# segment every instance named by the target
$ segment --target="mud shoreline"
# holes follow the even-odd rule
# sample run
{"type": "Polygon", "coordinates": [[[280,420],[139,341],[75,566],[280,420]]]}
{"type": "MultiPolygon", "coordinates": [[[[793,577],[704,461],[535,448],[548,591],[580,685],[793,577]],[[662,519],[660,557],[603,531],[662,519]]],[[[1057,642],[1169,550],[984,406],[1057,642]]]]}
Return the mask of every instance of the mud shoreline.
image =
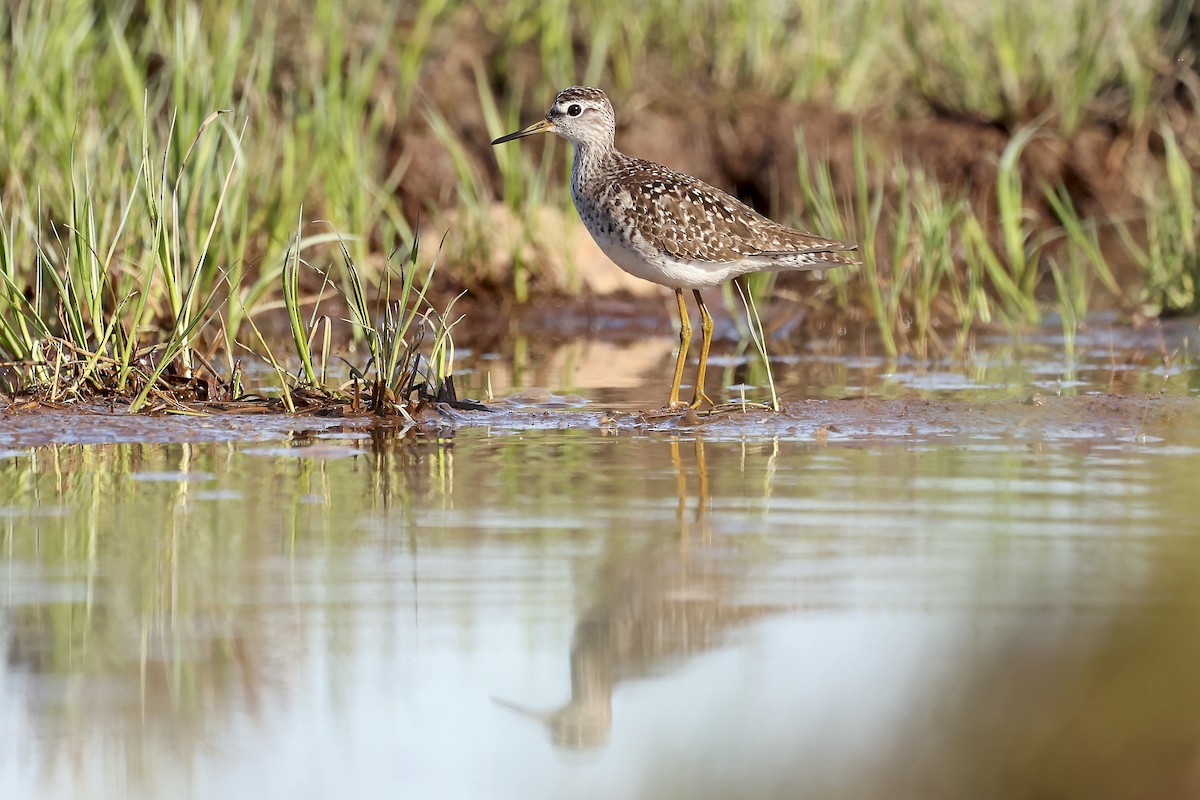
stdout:
{"type": "Polygon", "coordinates": [[[675,435],[710,438],[811,440],[817,446],[865,446],[895,443],[957,445],[1024,442],[1033,445],[1052,442],[1200,445],[1200,397],[1102,394],[1060,397],[1034,394],[1024,399],[977,402],[949,400],[856,398],[789,402],[777,413],[750,409],[705,416],[628,411],[510,409],[498,404],[487,412],[428,407],[413,424],[400,418],[352,417],[322,417],[309,415],[216,413],[205,417],[128,415],[97,408],[23,411],[0,409],[0,448],[12,456],[20,449],[59,444],[175,443],[196,442],[290,440],[299,458],[306,455],[304,448],[335,440],[346,446],[343,455],[367,454],[372,442],[452,436],[457,430],[482,429],[508,433],[541,430],[581,429],[609,435],[675,435]]]}

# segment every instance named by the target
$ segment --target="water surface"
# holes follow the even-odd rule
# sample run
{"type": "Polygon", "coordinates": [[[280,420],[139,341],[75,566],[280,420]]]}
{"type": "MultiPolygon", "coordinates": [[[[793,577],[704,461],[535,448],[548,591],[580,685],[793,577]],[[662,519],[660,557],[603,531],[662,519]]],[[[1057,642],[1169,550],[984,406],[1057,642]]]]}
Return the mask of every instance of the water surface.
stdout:
{"type": "MultiPolygon", "coordinates": [[[[304,798],[397,796],[451,798],[1139,797],[1195,796],[1200,606],[1194,475],[1200,474],[1200,377],[1191,354],[1193,322],[1119,333],[1095,324],[1069,344],[1051,332],[1013,340],[978,337],[966,353],[890,358],[838,331],[774,355],[785,414],[740,413],[699,420],[637,415],[666,398],[673,338],[559,342],[537,337],[463,357],[460,386],[471,396],[516,396],[492,414],[443,412],[414,427],[392,420],[268,417],[152,418],[69,412],[3,415],[0,428],[0,798],[304,798]]],[[[717,347],[710,395],[763,397],[766,376],[744,350],[717,347]]]]}
{"type": "MultiPolygon", "coordinates": [[[[1075,675],[1117,621],[1191,604],[1171,575],[1192,558],[1200,438],[1195,424],[1175,414],[1138,438],[1087,427],[1028,437],[975,433],[874,437],[869,430],[761,436],[725,429],[467,427],[438,435],[339,427],[302,433],[264,431],[257,441],[19,446],[0,452],[0,632],[7,657],[0,669],[0,797],[288,798],[373,796],[522,798],[904,796],[891,781],[903,763],[912,797],[954,784],[960,725],[1003,715],[989,670],[1002,663],[1009,690],[1020,676],[1075,675]]],[[[1197,628],[1136,649],[1163,689],[1181,695],[1163,672],[1197,628]]],[[[972,759],[1029,750],[1022,744],[971,748],[972,759]]]]}
{"type": "MultiPolygon", "coordinates": [[[[1103,316],[1097,316],[1068,340],[1057,326],[1033,329],[1016,338],[1009,333],[975,334],[959,343],[950,331],[941,331],[941,343],[929,342],[923,350],[888,356],[878,338],[853,329],[822,326],[808,332],[776,327],[769,348],[777,391],[784,400],[854,396],[944,398],[974,401],[1022,397],[1037,393],[1070,396],[1097,392],[1200,396],[1200,367],[1194,354],[1200,331],[1195,319],[1158,320],[1135,330],[1103,316]]],[[[591,338],[548,334],[512,336],[497,347],[465,347],[458,363],[458,384],[470,397],[502,397],[534,387],[545,389],[576,404],[631,410],[661,405],[667,398],[678,339],[665,332],[631,331],[624,335],[604,331],[591,338]]],[[[707,390],[716,401],[768,398],[768,376],[748,337],[737,343],[735,320],[720,307],[707,390]]],[[[684,381],[693,381],[698,348],[694,345],[684,381]]]]}

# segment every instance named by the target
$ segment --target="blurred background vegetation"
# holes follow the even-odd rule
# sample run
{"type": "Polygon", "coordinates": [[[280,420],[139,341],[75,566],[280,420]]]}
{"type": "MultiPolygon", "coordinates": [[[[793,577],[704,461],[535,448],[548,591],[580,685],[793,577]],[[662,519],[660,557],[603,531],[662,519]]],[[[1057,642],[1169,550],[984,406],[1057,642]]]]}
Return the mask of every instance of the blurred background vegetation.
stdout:
{"type": "MultiPolygon", "coordinates": [[[[463,288],[506,303],[646,291],[649,285],[625,281],[589,244],[569,204],[567,147],[558,141],[492,150],[490,139],[542,114],[556,90],[575,82],[603,86],[616,102],[621,148],[699,175],[789,223],[862,243],[864,267],[837,271],[815,290],[796,276],[761,276],[753,289],[820,304],[845,319],[877,327],[892,352],[961,342],[975,324],[1035,322],[1055,313],[1069,334],[1097,304],[1135,317],[1197,309],[1200,125],[1197,114],[1200,13],[1188,0],[1069,0],[1054,5],[978,0],[732,0],[652,0],[633,10],[594,0],[421,0],[353,3],[244,0],[221,4],[136,0],[13,0],[0,12],[0,315],[35,299],[47,316],[60,298],[80,304],[79,326],[101,328],[117,315],[127,327],[169,326],[215,308],[230,338],[244,334],[243,320],[284,304],[280,279],[290,241],[309,262],[327,267],[339,235],[359,268],[378,279],[388,254],[422,229],[443,241],[436,284],[451,295],[463,288]]],[[[19,356],[18,334],[0,330],[0,347],[19,356]]]]}

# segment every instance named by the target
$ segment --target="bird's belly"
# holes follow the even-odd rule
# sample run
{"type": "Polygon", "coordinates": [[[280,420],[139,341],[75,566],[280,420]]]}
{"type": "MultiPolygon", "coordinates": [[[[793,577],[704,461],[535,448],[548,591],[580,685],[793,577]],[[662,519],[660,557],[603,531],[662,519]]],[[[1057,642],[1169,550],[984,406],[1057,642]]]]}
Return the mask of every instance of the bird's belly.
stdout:
{"type": "Polygon", "coordinates": [[[639,246],[634,240],[616,235],[599,234],[589,228],[590,233],[603,253],[619,267],[633,276],[671,288],[692,289],[714,286],[744,272],[741,262],[706,262],[677,259],[644,246],[639,246]]]}

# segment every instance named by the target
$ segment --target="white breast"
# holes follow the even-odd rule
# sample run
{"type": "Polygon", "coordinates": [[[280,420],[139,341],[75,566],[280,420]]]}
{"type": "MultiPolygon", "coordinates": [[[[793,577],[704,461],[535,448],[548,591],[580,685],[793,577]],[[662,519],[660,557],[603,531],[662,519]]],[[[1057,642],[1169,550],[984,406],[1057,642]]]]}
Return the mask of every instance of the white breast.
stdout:
{"type": "Polygon", "coordinates": [[[726,262],[718,263],[676,259],[646,247],[633,236],[633,241],[597,234],[589,228],[596,243],[609,259],[628,273],[642,279],[672,288],[691,289],[712,287],[747,271],[750,267],[743,262],[726,262]]]}
{"type": "Polygon", "coordinates": [[[618,214],[606,213],[595,207],[589,199],[573,185],[572,196],[581,218],[592,237],[604,254],[618,266],[633,276],[671,288],[690,289],[713,286],[757,267],[744,261],[728,262],[706,262],[676,259],[653,247],[628,220],[623,220],[618,212],[631,210],[616,204],[613,209],[618,214]]]}

